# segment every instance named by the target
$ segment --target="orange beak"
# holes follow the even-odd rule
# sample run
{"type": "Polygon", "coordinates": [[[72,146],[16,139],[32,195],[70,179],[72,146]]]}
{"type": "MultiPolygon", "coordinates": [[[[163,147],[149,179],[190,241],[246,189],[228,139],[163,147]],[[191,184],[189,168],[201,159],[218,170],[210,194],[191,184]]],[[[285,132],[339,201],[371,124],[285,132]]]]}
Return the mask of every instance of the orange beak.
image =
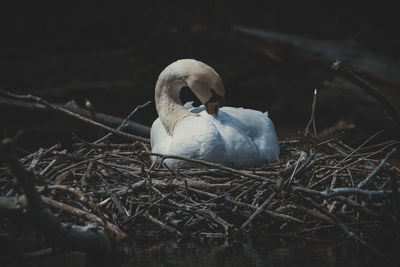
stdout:
{"type": "Polygon", "coordinates": [[[211,115],[212,114],[216,114],[214,115],[218,116],[219,106],[220,108],[220,103],[217,101],[213,102],[207,102],[205,105],[207,113],[211,115]]]}

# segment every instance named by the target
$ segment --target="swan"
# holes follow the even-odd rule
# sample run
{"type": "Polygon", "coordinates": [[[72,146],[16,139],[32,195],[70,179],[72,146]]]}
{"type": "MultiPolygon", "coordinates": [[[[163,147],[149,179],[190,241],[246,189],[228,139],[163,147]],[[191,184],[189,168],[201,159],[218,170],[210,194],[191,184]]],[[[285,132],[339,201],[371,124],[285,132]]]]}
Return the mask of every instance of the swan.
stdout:
{"type": "MultiPolygon", "coordinates": [[[[222,106],[224,101],[225,89],[221,78],[213,68],[202,62],[192,59],[182,59],[174,62],[166,67],[160,74],[155,89],[155,103],[157,112],[159,116],[152,124],[150,138],[152,152],[157,153],[188,157],[238,168],[255,167],[277,160],[280,150],[273,123],[267,114],[256,110],[222,106]],[[203,105],[195,108],[190,102],[184,105],[181,101],[181,90],[188,87],[203,105]]],[[[169,168],[178,168],[187,163],[182,160],[168,158],[164,162],[169,168]]],[[[153,156],[151,160],[155,161],[157,157],[153,156]]]]}

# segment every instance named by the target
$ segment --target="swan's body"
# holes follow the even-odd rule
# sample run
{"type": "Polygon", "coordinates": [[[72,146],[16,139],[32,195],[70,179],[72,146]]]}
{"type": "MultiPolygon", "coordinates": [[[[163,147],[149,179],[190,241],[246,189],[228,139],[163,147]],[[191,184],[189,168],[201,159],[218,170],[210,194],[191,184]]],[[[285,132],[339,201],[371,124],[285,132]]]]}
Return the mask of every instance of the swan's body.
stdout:
{"type": "MultiPolygon", "coordinates": [[[[222,98],[224,94],[222,82],[214,70],[203,63],[193,60],[180,60],[167,67],[160,75],[156,88],[156,105],[159,116],[152,125],[150,138],[153,153],[157,153],[182,156],[241,168],[261,165],[276,160],[279,154],[279,146],[273,124],[267,114],[255,110],[230,107],[216,108],[210,100],[222,98]],[[194,108],[190,105],[183,106],[177,96],[183,86],[189,86],[205,106],[194,108]],[[191,79],[193,72],[195,78],[191,79]]],[[[185,161],[173,159],[166,159],[165,163],[172,168],[180,167],[185,161]]]]}

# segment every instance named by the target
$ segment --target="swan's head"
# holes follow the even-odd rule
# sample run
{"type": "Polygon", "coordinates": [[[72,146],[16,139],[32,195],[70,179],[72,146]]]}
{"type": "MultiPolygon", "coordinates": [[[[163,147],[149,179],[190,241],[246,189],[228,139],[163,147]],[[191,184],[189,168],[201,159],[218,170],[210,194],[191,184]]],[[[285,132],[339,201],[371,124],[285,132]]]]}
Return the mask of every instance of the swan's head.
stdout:
{"type": "Polygon", "coordinates": [[[220,77],[213,68],[202,62],[192,59],[183,59],[174,62],[165,68],[160,75],[156,87],[156,103],[157,101],[157,97],[161,97],[157,91],[161,91],[161,87],[168,88],[169,93],[167,91],[168,96],[173,100],[180,103],[179,93],[183,87],[188,86],[200,101],[205,106],[208,113],[218,115],[219,107],[224,104],[224,100],[225,92],[223,83],[220,77]]]}

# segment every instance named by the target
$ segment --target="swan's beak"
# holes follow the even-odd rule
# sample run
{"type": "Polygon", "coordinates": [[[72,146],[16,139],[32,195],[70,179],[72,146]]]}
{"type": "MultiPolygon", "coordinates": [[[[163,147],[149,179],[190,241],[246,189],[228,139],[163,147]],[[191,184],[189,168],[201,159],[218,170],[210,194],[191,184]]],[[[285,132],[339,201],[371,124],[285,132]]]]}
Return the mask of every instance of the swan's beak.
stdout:
{"type": "Polygon", "coordinates": [[[211,115],[212,114],[216,114],[214,115],[218,116],[218,112],[220,107],[220,105],[219,101],[214,101],[216,102],[207,102],[205,105],[207,113],[211,115]]]}

